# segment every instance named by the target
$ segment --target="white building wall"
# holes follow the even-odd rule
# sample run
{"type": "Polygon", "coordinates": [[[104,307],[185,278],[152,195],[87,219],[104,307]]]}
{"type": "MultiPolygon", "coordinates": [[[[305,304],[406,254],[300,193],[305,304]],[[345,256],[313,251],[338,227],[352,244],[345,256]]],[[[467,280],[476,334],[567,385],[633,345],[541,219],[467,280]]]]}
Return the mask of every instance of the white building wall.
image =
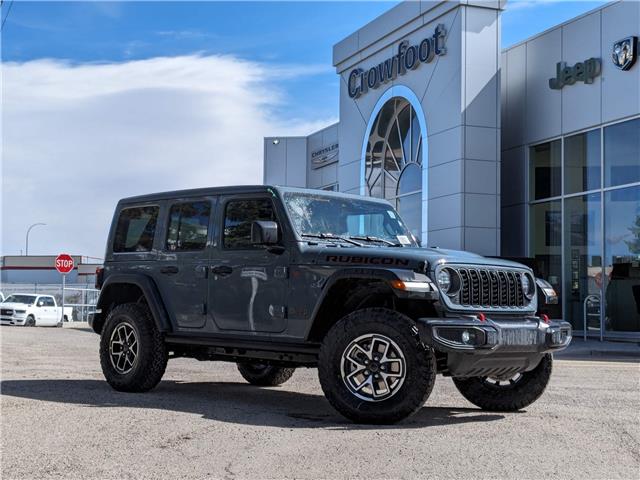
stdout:
{"type": "Polygon", "coordinates": [[[500,2],[404,2],[334,46],[334,63],[341,78],[340,113],[340,158],[338,176],[340,190],[350,193],[363,193],[363,143],[368,136],[367,125],[380,98],[390,87],[406,87],[418,98],[426,120],[428,159],[423,165],[425,181],[423,203],[423,238],[428,245],[464,249],[490,255],[498,255],[500,238],[499,192],[500,82],[500,2]],[[353,68],[367,69],[395,55],[400,41],[407,40],[412,44],[432,35],[438,23],[446,26],[446,54],[394,80],[355,99],[349,97],[347,91],[348,76],[353,68]],[[477,7],[467,3],[482,5],[477,7]]]}

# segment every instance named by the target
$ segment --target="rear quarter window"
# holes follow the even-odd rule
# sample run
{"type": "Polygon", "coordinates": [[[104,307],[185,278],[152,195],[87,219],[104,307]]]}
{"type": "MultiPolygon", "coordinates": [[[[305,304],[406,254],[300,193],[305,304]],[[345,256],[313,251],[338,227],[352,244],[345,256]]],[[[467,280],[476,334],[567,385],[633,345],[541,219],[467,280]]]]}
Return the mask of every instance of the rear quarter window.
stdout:
{"type": "Polygon", "coordinates": [[[132,207],[123,209],[120,213],[117,224],[116,229],[113,246],[114,253],[131,252],[146,252],[151,251],[155,234],[159,210],[159,206],[145,206],[143,207],[132,207]]]}

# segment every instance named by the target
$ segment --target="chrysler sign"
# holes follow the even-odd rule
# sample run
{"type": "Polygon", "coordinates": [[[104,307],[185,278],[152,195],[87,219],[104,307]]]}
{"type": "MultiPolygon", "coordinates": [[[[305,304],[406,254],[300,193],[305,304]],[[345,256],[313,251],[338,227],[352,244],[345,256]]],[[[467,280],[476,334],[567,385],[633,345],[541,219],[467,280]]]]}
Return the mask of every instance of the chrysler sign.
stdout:
{"type": "Polygon", "coordinates": [[[315,169],[325,166],[338,160],[338,150],[339,146],[337,142],[332,144],[318,149],[311,152],[311,160],[312,168],[315,169]]]}
{"type": "Polygon", "coordinates": [[[444,24],[439,24],[432,36],[424,39],[418,45],[410,45],[408,41],[403,41],[399,44],[397,54],[375,66],[365,70],[358,68],[351,71],[348,78],[348,93],[351,98],[357,99],[371,89],[376,89],[380,86],[394,80],[397,76],[405,74],[409,71],[418,68],[421,63],[429,63],[437,56],[446,55],[446,50],[444,46],[446,31],[444,24]]]}

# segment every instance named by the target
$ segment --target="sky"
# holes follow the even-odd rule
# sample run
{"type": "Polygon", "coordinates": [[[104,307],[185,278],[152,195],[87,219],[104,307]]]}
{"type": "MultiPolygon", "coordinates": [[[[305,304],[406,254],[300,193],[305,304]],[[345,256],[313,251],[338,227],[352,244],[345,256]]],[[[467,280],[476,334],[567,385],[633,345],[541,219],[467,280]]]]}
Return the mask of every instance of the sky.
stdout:
{"type": "MultiPolygon", "coordinates": [[[[25,232],[31,223],[46,222],[31,232],[29,254],[67,253],[102,257],[115,203],[122,197],[161,190],[262,182],[262,137],[273,135],[306,135],[338,120],[339,81],[331,64],[332,45],[394,6],[396,2],[69,2],[27,2],[7,0],[2,5],[2,94],[2,230],[0,253],[13,256],[24,250],[25,232]]],[[[604,2],[590,1],[511,0],[502,18],[503,48],[594,8],[604,2]]]]}

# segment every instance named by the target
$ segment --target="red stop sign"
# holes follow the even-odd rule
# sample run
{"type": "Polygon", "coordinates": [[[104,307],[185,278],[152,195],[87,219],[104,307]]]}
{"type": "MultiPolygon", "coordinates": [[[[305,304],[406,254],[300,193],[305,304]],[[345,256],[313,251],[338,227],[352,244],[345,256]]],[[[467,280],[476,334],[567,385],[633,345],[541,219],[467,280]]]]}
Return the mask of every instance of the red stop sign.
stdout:
{"type": "Polygon", "coordinates": [[[74,266],[74,260],[70,255],[66,254],[61,254],[56,257],[55,263],[55,267],[58,272],[62,274],[66,274],[73,270],[74,266]]]}

